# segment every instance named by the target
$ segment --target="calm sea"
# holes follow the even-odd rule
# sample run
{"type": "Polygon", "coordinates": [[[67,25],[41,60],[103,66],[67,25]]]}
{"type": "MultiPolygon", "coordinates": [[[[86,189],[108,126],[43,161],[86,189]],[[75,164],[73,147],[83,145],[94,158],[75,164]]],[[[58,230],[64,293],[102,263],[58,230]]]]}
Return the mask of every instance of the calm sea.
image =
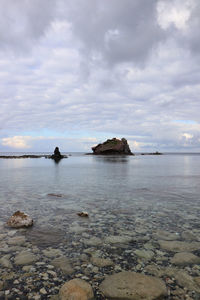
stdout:
{"type": "Polygon", "coordinates": [[[41,215],[43,211],[52,210],[60,208],[68,209],[69,207],[76,210],[89,210],[94,206],[101,210],[105,208],[108,212],[114,208],[134,208],[134,202],[141,202],[144,206],[149,204],[150,202],[156,206],[158,203],[168,207],[177,205],[177,210],[181,203],[186,203],[192,205],[200,200],[200,155],[194,154],[190,154],[151,156],[129,156],[125,157],[95,156],[90,156],[76,153],[63,160],[58,164],[51,160],[43,158],[37,159],[0,159],[0,193],[1,217],[4,218],[17,209],[25,210],[36,217],[41,215]],[[52,193],[64,195],[63,197],[51,198],[46,196],[52,193]]]}
{"type": "MultiPolygon", "coordinates": [[[[130,216],[141,210],[141,218],[148,212],[148,218],[153,217],[157,227],[162,229],[173,224],[178,231],[185,218],[192,218],[199,208],[200,196],[200,154],[169,154],[157,156],[143,156],[139,155],[122,157],[106,156],[92,156],[79,153],[73,153],[68,158],[62,160],[58,165],[51,160],[43,158],[37,159],[0,159],[0,216],[2,223],[17,210],[21,210],[31,215],[35,221],[35,230],[42,228],[51,228],[65,230],[68,225],[78,222],[77,212],[84,210],[93,216],[92,223],[107,215],[118,214],[116,221],[120,219],[120,213],[130,216]],[[155,218],[160,211],[168,215],[167,224],[164,217],[155,218]],[[175,219],[178,214],[181,221],[175,224],[175,219]]],[[[195,222],[192,226],[199,226],[195,222]]]]}
{"type": "MultiPolygon", "coordinates": [[[[98,286],[106,276],[124,270],[159,276],[165,281],[168,287],[168,294],[181,290],[183,294],[188,293],[189,298],[185,297],[178,299],[199,299],[199,289],[193,281],[193,277],[199,278],[200,273],[198,265],[191,267],[179,265],[177,269],[172,268],[174,252],[192,251],[199,256],[200,228],[199,218],[200,190],[200,154],[190,154],[141,155],[121,157],[109,156],[95,156],[73,153],[67,158],[62,160],[57,165],[53,160],[44,158],[26,159],[0,159],[0,260],[1,270],[0,283],[6,280],[5,293],[9,293],[9,299],[50,299],[50,295],[57,294],[61,286],[67,281],[74,278],[81,278],[87,281],[92,285],[96,300],[105,300],[98,286]],[[17,209],[27,213],[34,219],[34,226],[27,229],[12,230],[5,225],[7,220],[17,209]],[[77,213],[87,210],[89,218],[80,217],[77,213]],[[168,266],[174,272],[168,282],[168,266]],[[180,279],[181,274],[191,279],[180,279]],[[51,267],[55,272],[49,271],[51,267]]],[[[0,299],[8,299],[4,297],[4,291],[0,291],[0,299]]],[[[176,299],[170,296],[164,299],[176,299]]]]}

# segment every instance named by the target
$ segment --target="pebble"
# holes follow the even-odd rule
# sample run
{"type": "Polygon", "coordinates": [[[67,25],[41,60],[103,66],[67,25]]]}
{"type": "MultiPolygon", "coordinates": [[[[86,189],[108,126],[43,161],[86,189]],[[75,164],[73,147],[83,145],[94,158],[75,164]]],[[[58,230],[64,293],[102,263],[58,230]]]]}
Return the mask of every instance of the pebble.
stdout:
{"type": "MultiPolygon", "coordinates": [[[[192,222],[198,223],[198,218],[190,218],[191,222],[187,224],[187,209],[179,206],[179,218],[175,217],[171,220],[176,214],[176,210],[172,211],[162,206],[145,210],[140,202],[134,204],[134,211],[130,214],[129,209],[125,212],[109,213],[102,211],[94,214],[90,212],[90,218],[86,220],[79,218],[79,221],[70,223],[65,217],[60,218],[65,227],[66,239],[62,239],[60,243],[44,246],[36,245],[29,240],[29,234],[24,235],[25,231],[15,231],[2,227],[0,238],[0,262],[1,266],[0,283],[0,293],[5,297],[5,291],[9,292],[8,299],[22,299],[23,292],[20,288],[22,285],[27,294],[27,299],[59,299],[56,295],[66,280],[76,278],[90,282],[95,292],[95,299],[99,300],[104,299],[98,286],[111,274],[118,274],[125,271],[135,272],[138,274],[153,275],[154,277],[166,279],[168,297],[175,297],[174,299],[198,299],[200,288],[200,267],[198,262],[199,254],[200,229],[192,222]],[[186,246],[187,252],[187,259],[183,257],[182,250],[186,246]],[[187,262],[175,263],[175,259],[183,259],[187,262]],[[18,257],[22,260],[20,264],[16,264],[18,257]],[[27,255],[30,260],[25,262],[27,255]],[[162,224],[158,218],[162,218],[162,224]],[[158,226],[163,227],[158,230],[158,226]],[[163,210],[160,214],[159,209],[163,210]],[[137,223],[135,220],[138,215],[137,223]]],[[[71,215],[67,213],[67,218],[71,215]]],[[[47,217],[45,222],[49,222],[47,217]]]]}
{"type": "Polygon", "coordinates": [[[47,293],[48,292],[44,289],[46,288],[41,288],[40,291],[41,294],[46,295],[47,293]]]}

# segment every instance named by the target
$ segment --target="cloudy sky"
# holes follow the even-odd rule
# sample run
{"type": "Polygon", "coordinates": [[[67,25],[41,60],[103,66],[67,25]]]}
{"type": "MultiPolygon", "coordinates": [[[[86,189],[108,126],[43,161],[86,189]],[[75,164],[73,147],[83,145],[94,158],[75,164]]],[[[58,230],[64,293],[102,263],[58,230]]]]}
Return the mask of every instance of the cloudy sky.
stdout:
{"type": "Polygon", "coordinates": [[[111,137],[126,137],[133,151],[200,151],[200,0],[51,0],[0,0],[0,151],[51,151],[58,145],[61,151],[90,151],[90,147],[111,137]]]}

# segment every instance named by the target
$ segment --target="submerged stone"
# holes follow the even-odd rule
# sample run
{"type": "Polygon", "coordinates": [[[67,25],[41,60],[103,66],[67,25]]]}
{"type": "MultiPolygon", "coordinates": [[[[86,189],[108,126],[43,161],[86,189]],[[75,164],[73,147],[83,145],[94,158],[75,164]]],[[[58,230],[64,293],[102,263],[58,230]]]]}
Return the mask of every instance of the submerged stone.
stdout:
{"type": "Polygon", "coordinates": [[[81,279],[74,279],[65,283],[61,288],[59,292],[60,299],[63,300],[89,300],[94,299],[94,296],[92,288],[90,284],[85,281],[81,279]]]}
{"type": "Polygon", "coordinates": [[[15,260],[14,260],[16,265],[27,265],[31,264],[36,261],[37,261],[37,257],[35,255],[28,251],[24,251],[20,252],[17,256],[16,254],[15,260]]]}
{"type": "Polygon", "coordinates": [[[200,257],[197,256],[191,253],[186,252],[182,252],[180,253],[176,253],[172,259],[171,258],[171,263],[176,265],[183,266],[195,264],[199,264],[200,262],[200,257]]]}
{"type": "Polygon", "coordinates": [[[112,235],[114,236],[109,236],[105,238],[105,243],[112,244],[126,244],[132,241],[133,239],[132,237],[126,236],[116,236],[112,235]]]}
{"type": "Polygon", "coordinates": [[[150,250],[140,250],[138,249],[133,252],[140,258],[146,260],[151,260],[154,256],[154,252],[150,250]]]}
{"type": "Polygon", "coordinates": [[[188,243],[190,242],[176,241],[165,241],[162,240],[158,241],[158,242],[160,246],[162,250],[163,249],[167,251],[178,252],[186,252],[195,251],[200,249],[200,242],[194,242],[188,243]]]}
{"type": "Polygon", "coordinates": [[[167,291],[166,287],[164,283],[161,279],[154,277],[141,274],[133,272],[121,272],[116,274],[109,276],[101,283],[100,288],[105,297],[109,299],[128,300],[132,300],[149,299],[147,300],[160,299],[167,295],[167,291]]]}
{"type": "Polygon", "coordinates": [[[182,270],[180,271],[179,271],[175,274],[175,278],[178,284],[183,287],[188,289],[189,290],[194,291],[198,293],[200,293],[200,285],[198,281],[196,278],[191,276],[186,272],[182,270]]]}
{"type": "Polygon", "coordinates": [[[91,263],[96,266],[101,267],[105,267],[114,265],[114,263],[111,259],[107,258],[107,259],[94,256],[92,256],[91,259],[91,263]]]}
{"type": "Polygon", "coordinates": [[[55,267],[60,269],[63,273],[67,275],[70,275],[75,272],[74,271],[71,265],[70,260],[65,257],[58,257],[51,261],[51,265],[55,266],[55,267]]]}

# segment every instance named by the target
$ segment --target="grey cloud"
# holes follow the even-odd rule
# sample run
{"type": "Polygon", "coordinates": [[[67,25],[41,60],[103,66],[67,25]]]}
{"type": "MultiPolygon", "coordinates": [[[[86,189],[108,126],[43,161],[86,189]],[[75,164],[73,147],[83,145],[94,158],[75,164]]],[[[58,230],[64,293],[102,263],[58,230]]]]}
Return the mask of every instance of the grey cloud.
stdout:
{"type": "Polygon", "coordinates": [[[193,54],[199,56],[200,52],[200,30],[199,32],[200,24],[200,2],[197,0],[195,2],[194,0],[194,5],[189,19],[188,22],[188,28],[187,32],[182,36],[183,45],[185,42],[189,47],[193,54]]]}
{"type": "Polygon", "coordinates": [[[67,8],[67,18],[71,21],[74,32],[83,42],[87,55],[90,54],[90,58],[96,56],[98,60],[98,54],[109,63],[112,64],[128,61],[143,65],[151,51],[158,43],[164,39],[166,34],[157,23],[157,0],[123,0],[125,1],[117,0],[102,0],[104,1],[92,0],[87,1],[79,0],[77,1],[68,1],[72,4],[67,8]]]}
{"type": "Polygon", "coordinates": [[[1,0],[0,19],[0,49],[9,50],[13,52],[20,52],[26,50],[29,46],[31,47],[33,42],[45,34],[45,32],[50,25],[54,17],[55,11],[55,1],[51,0],[38,0],[30,1],[22,0],[18,1],[8,0],[1,0]]]}
{"type": "MultiPolygon", "coordinates": [[[[92,137],[98,136],[101,142],[105,136],[131,137],[129,141],[141,143],[143,149],[154,150],[179,149],[184,148],[196,150],[199,146],[199,112],[200,106],[198,96],[200,92],[200,88],[198,84],[199,66],[196,62],[188,53],[188,48],[191,43],[191,50],[195,36],[192,32],[196,25],[189,20],[190,28],[185,36],[177,29],[170,27],[170,32],[162,29],[158,26],[156,19],[156,7],[157,1],[145,0],[111,0],[41,1],[22,1],[1,1],[0,6],[4,3],[7,14],[0,12],[4,26],[0,26],[0,134],[1,138],[7,137],[29,135],[27,132],[34,132],[34,136],[41,136],[41,130],[54,131],[59,134],[74,136],[80,132],[85,132],[92,137]],[[31,51],[17,57],[1,49],[12,49],[13,53],[18,52],[21,46],[23,51],[27,46],[33,46],[31,51]],[[6,25],[12,15],[17,24],[16,30],[6,25]],[[197,125],[175,123],[175,120],[191,120],[196,121],[197,125]],[[169,33],[173,33],[168,40],[169,33]],[[179,47],[185,43],[183,49],[179,47]]],[[[69,142],[72,150],[77,150],[84,145],[78,142],[79,137],[69,142]]],[[[38,148],[46,150],[47,140],[39,140],[38,148]]],[[[56,140],[63,146],[67,145],[67,140],[63,141],[55,139],[48,142],[52,146],[56,140]]],[[[93,142],[88,141],[85,145],[89,150],[93,142]]]]}

